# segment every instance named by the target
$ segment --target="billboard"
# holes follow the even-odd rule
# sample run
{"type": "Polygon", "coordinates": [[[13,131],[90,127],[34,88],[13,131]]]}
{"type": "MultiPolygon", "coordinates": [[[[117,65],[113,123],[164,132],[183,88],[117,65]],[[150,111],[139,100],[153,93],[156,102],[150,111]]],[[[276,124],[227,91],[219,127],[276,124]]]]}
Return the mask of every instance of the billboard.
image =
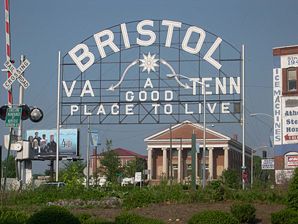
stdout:
{"type": "MultiPolygon", "coordinates": [[[[45,129],[43,130],[27,130],[26,137],[31,144],[34,156],[34,159],[48,159],[52,157],[56,157],[57,137],[57,129],[45,129]]],[[[59,157],[75,157],[79,155],[79,134],[78,129],[60,129],[59,148],[59,157]]]]}

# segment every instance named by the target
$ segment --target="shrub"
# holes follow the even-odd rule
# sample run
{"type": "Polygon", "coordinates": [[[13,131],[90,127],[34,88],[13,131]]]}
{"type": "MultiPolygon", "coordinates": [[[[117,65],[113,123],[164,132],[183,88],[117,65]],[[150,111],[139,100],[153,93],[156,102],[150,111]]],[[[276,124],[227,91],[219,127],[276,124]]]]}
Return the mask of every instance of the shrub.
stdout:
{"type": "Polygon", "coordinates": [[[164,224],[164,222],[160,220],[144,217],[131,213],[122,213],[122,214],[116,217],[115,219],[115,223],[120,224],[164,224]]]}
{"type": "Polygon", "coordinates": [[[203,211],[192,216],[190,220],[189,219],[188,224],[230,224],[237,224],[239,223],[237,219],[235,218],[229,213],[224,212],[220,211],[203,211]]]}
{"type": "Polygon", "coordinates": [[[0,224],[25,224],[28,218],[29,217],[25,214],[21,212],[10,210],[5,209],[1,209],[0,212],[0,224]]]}
{"type": "Polygon", "coordinates": [[[256,210],[254,206],[250,204],[246,203],[236,203],[231,206],[231,212],[234,217],[241,223],[254,223],[255,219],[255,214],[256,210]]]}
{"type": "Polygon", "coordinates": [[[224,189],[220,181],[212,181],[207,185],[206,190],[207,196],[209,196],[209,200],[212,201],[222,201],[224,198],[224,189]]]}
{"type": "Polygon", "coordinates": [[[124,197],[124,201],[123,205],[127,208],[143,207],[148,205],[150,204],[164,202],[168,201],[177,202],[185,201],[188,195],[183,190],[181,185],[177,185],[169,186],[161,184],[162,185],[145,188],[145,187],[141,188],[137,188],[132,190],[124,197]]]}
{"type": "Polygon", "coordinates": [[[294,172],[294,175],[290,183],[288,191],[287,199],[287,203],[288,207],[293,209],[297,211],[298,211],[298,168],[296,168],[294,172]]]}
{"type": "Polygon", "coordinates": [[[271,223],[274,224],[287,224],[294,219],[298,220],[298,212],[294,210],[290,209],[285,209],[278,212],[272,213],[271,216],[271,223]]]}
{"type": "Polygon", "coordinates": [[[80,224],[80,223],[79,219],[72,214],[66,209],[62,207],[54,206],[48,206],[50,207],[46,207],[35,213],[29,218],[27,224],[80,224]]]}
{"type": "Polygon", "coordinates": [[[222,180],[224,185],[230,188],[237,189],[239,189],[240,185],[240,177],[237,171],[233,170],[224,170],[222,174],[222,180]]]}

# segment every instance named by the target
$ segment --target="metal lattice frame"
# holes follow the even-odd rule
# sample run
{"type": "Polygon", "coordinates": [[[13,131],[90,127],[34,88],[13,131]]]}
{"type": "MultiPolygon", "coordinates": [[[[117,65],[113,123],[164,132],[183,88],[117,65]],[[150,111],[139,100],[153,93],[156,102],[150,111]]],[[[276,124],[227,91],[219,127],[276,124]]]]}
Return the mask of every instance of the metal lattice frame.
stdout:
{"type": "MultiPolygon", "coordinates": [[[[212,77],[225,78],[234,77],[240,77],[241,57],[241,52],[229,43],[223,40],[218,50],[214,53],[213,57],[223,65],[220,70],[213,69],[211,65],[202,58],[217,36],[205,30],[206,38],[202,48],[198,55],[192,55],[182,50],[181,45],[183,36],[190,25],[188,24],[182,24],[182,28],[174,30],[171,48],[165,47],[165,36],[168,30],[161,24],[162,20],[154,20],[154,28],[152,28],[156,35],[156,40],[153,45],[146,47],[140,46],[136,44],[131,44],[131,48],[125,49],[122,38],[120,28],[120,24],[109,28],[114,33],[115,37],[114,41],[121,51],[115,53],[108,47],[105,49],[108,56],[102,59],[98,54],[94,64],[82,74],[67,53],[62,60],[62,74],[61,78],[69,87],[74,79],[77,81],[72,97],[67,97],[65,91],[62,91],[61,98],[61,124],[66,125],[76,125],[87,124],[87,115],[84,115],[84,106],[86,104],[91,113],[91,123],[96,124],[169,124],[178,123],[184,120],[191,120],[195,122],[202,122],[203,106],[203,96],[201,91],[196,95],[192,95],[192,91],[183,88],[174,81],[167,78],[168,69],[160,64],[156,71],[149,74],[149,75],[138,66],[133,67],[121,85],[113,91],[107,91],[110,85],[120,80],[122,74],[125,69],[132,61],[142,58],[144,54],[150,53],[155,54],[157,59],[165,59],[175,70],[178,74],[186,74],[193,78],[212,77]],[[144,84],[149,76],[155,89],[148,90],[149,95],[152,90],[160,91],[162,97],[164,90],[170,90],[174,92],[174,99],[170,102],[165,100],[161,97],[158,101],[149,100],[145,102],[136,101],[132,102],[135,115],[126,115],[123,110],[126,104],[131,104],[124,100],[126,91],[132,91],[137,95],[139,91],[143,90],[144,84]],[[80,94],[86,80],[90,80],[95,95],[94,97],[88,96],[80,97],[80,94]],[[111,115],[110,106],[115,103],[120,106],[120,113],[117,115],[111,115]],[[73,104],[79,105],[79,113],[70,116],[69,106],[73,104]],[[165,104],[172,104],[173,108],[173,113],[169,115],[164,114],[163,109],[165,104]],[[106,108],[106,115],[95,115],[100,103],[106,108]],[[194,109],[194,113],[190,115],[185,115],[185,103],[190,107],[194,109]],[[157,103],[161,105],[156,113],[151,103],[157,103]],[[201,103],[201,111],[197,110],[201,103]]],[[[239,111],[234,111],[234,105],[239,105],[241,101],[241,94],[219,94],[217,95],[206,95],[207,101],[210,105],[207,111],[206,120],[207,123],[240,123],[240,116],[239,111]],[[230,114],[225,114],[220,113],[219,105],[225,102],[230,102],[230,114]],[[214,103],[218,104],[214,112],[210,112],[214,103]]],[[[139,21],[126,23],[128,30],[128,34],[131,39],[136,38],[138,34],[135,30],[136,25],[139,21]]],[[[90,51],[97,52],[97,47],[94,42],[93,35],[81,42],[88,46],[90,51]]],[[[196,44],[190,41],[189,44],[196,44]]]]}

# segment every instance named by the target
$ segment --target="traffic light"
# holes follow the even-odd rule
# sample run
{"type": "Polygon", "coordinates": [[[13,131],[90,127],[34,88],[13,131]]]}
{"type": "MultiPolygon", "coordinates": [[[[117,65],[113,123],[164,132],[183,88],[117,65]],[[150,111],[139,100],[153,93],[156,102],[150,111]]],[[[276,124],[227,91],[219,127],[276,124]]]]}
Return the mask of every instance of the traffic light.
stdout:
{"type": "Polygon", "coordinates": [[[37,122],[41,121],[43,117],[43,113],[41,109],[34,107],[36,108],[31,109],[30,114],[30,120],[33,122],[37,122]]]}
{"type": "MultiPolygon", "coordinates": [[[[43,117],[43,113],[42,110],[36,107],[33,107],[31,110],[30,107],[27,105],[25,104],[17,107],[22,108],[21,120],[27,120],[29,117],[31,121],[36,123],[41,121],[43,117]]],[[[7,111],[9,107],[6,105],[0,107],[0,119],[4,120],[6,119],[7,111]]]]}
{"type": "Polygon", "coordinates": [[[22,108],[21,120],[26,120],[30,117],[30,113],[31,111],[28,105],[25,104],[18,107],[22,108]]]}
{"type": "Polygon", "coordinates": [[[5,120],[8,107],[7,105],[3,105],[5,106],[1,106],[0,109],[0,119],[5,120]]]}

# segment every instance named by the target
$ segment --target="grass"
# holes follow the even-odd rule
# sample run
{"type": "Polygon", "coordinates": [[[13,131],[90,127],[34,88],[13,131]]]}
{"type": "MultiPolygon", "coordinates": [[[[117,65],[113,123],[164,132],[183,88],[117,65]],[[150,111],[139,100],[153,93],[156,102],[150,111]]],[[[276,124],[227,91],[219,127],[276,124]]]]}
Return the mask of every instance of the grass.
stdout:
{"type": "Polygon", "coordinates": [[[74,189],[62,188],[44,189],[40,188],[36,189],[29,189],[21,192],[13,191],[3,194],[1,192],[2,205],[17,207],[33,207],[36,205],[46,205],[46,203],[61,200],[71,200],[75,199],[88,200],[100,200],[105,197],[109,197],[113,196],[122,199],[124,208],[134,208],[147,206],[151,204],[167,202],[182,203],[205,202],[225,200],[241,201],[246,202],[262,202],[284,204],[286,200],[286,191],[281,191],[277,189],[253,189],[251,190],[231,189],[227,187],[215,187],[213,186],[204,190],[199,188],[195,191],[187,190],[183,185],[175,185],[171,186],[163,184],[156,186],[140,187],[126,187],[112,186],[108,188],[80,188],[74,189]]]}

